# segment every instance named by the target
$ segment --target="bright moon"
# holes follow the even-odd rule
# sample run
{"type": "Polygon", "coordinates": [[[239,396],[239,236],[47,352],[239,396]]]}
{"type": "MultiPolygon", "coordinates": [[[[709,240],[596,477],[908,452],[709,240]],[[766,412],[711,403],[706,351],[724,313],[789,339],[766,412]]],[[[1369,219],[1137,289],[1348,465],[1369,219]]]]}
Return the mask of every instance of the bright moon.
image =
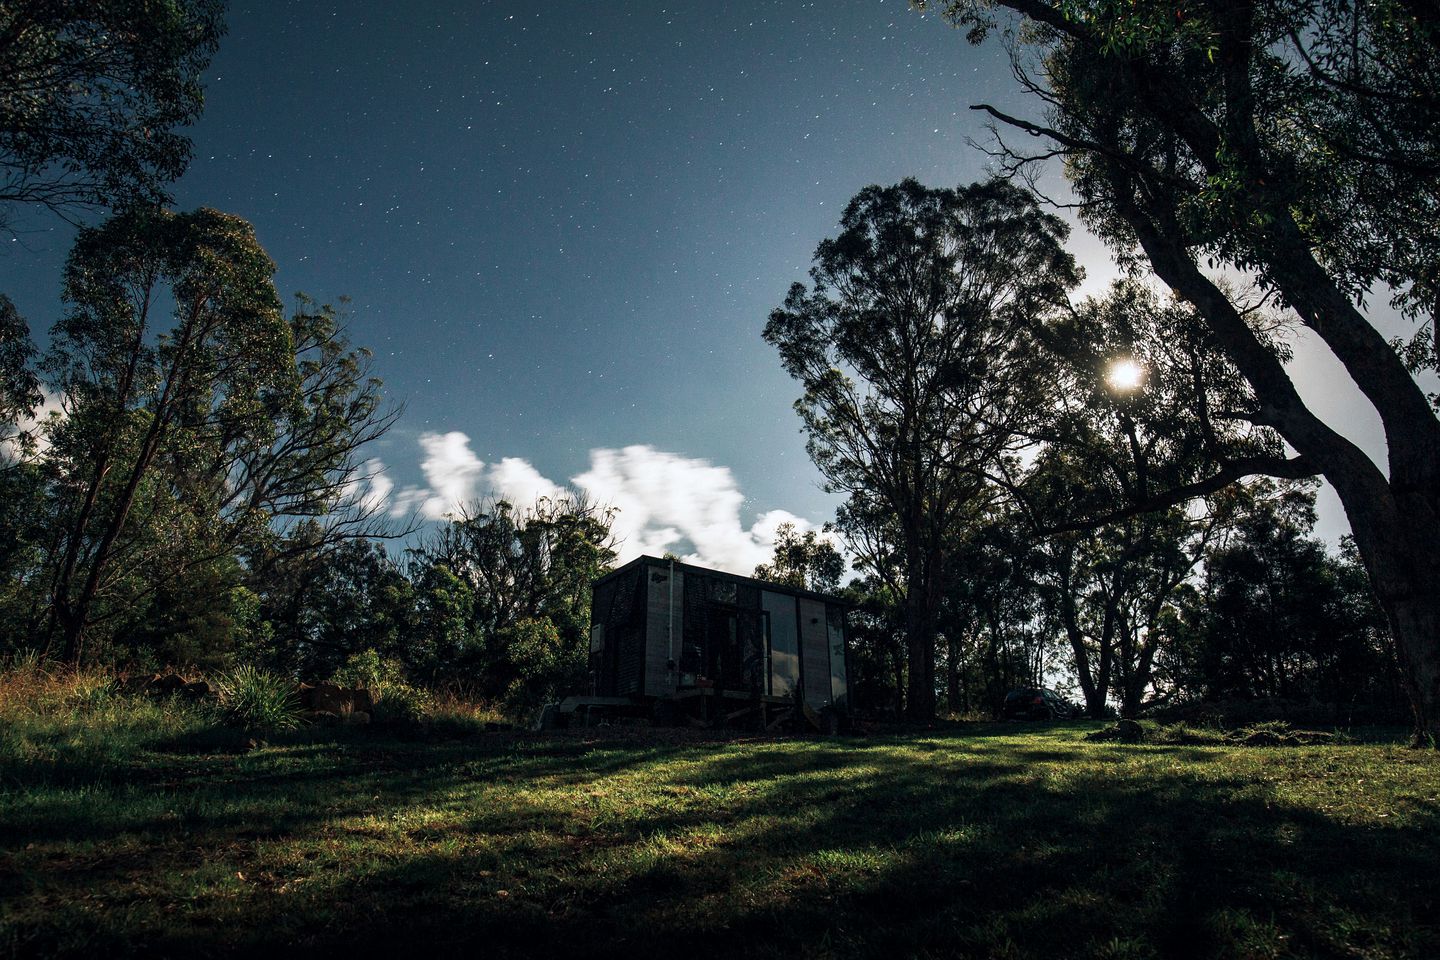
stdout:
{"type": "Polygon", "coordinates": [[[1106,379],[1110,386],[1115,390],[1126,391],[1132,390],[1140,386],[1144,379],[1144,369],[1132,359],[1121,359],[1113,362],[1110,366],[1106,379]]]}

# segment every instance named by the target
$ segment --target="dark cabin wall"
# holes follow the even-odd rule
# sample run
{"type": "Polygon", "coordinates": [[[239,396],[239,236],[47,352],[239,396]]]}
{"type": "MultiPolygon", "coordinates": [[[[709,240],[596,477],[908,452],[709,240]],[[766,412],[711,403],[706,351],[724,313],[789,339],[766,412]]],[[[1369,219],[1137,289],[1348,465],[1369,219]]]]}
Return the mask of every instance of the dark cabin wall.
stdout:
{"type": "MultiPolygon", "coordinates": [[[[767,681],[761,669],[765,647],[763,592],[788,597],[796,610],[791,625],[798,626],[797,647],[800,689],[806,703],[815,709],[830,705],[836,695],[829,623],[844,616],[845,606],[817,596],[802,596],[786,588],[746,578],[646,558],[598,582],[593,595],[592,622],[601,629],[600,649],[592,649],[591,666],[597,695],[663,697],[676,693],[683,677],[705,676],[717,688],[748,691],[767,681]],[[673,584],[674,647],[670,641],[673,584]]],[[[840,696],[844,693],[843,665],[840,669],[840,696]]]]}
{"type": "Polygon", "coordinates": [[[643,689],[646,696],[667,696],[676,690],[678,670],[671,670],[672,655],[678,666],[682,635],[686,578],[684,571],[669,566],[646,563],[645,588],[647,593],[643,689]],[[674,638],[673,649],[671,641],[672,609],[674,638]]]}
{"type": "Polygon", "coordinates": [[[602,696],[628,696],[640,694],[644,666],[645,598],[644,565],[638,565],[596,586],[592,603],[592,636],[596,625],[602,627],[601,648],[591,653],[591,672],[595,679],[595,692],[602,696]]]}

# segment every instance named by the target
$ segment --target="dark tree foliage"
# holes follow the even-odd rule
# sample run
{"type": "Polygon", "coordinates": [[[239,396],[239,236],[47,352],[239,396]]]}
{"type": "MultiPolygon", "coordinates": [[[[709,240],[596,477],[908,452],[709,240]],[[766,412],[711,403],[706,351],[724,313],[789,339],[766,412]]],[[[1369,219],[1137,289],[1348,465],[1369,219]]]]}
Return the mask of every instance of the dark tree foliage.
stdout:
{"type": "Polygon", "coordinates": [[[301,555],[296,562],[277,565],[273,576],[257,582],[264,591],[260,616],[270,624],[267,636],[280,666],[300,677],[327,680],[355,654],[372,651],[384,658],[406,661],[413,633],[414,591],[409,580],[378,542],[353,538],[319,552],[301,555]]]}
{"type": "Polygon", "coordinates": [[[208,209],[184,214],[136,207],[80,234],[65,270],[67,314],[56,324],[42,369],[54,394],[62,399],[64,416],[43,426],[44,454],[28,466],[44,494],[11,517],[41,530],[24,568],[13,571],[24,593],[44,595],[24,608],[45,611],[44,622],[26,621],[37,638],[71,662],[79,661],[92,626],[111,639],[150,635],[141,622],[159,597],[180,597],[179,583],[215,585],[214,603],[222,607],[243,551],[258,563],[294,546],[313,551],[343,539],[378,533],[376,505],[354,495],[365,470],[358,451],[386,430],[396,414],[380,409],[379,382],[368,375],[368,353],[349,348],[333,311],[304,301],[287,322],[270,281],[274,266],[243,220],[208,209]],[[286,539],[287,528],[304,519],[318,535],[286,539]],[[268,550],[262,544],[279,539],[288,544],[268,550]],[[215,570],[230,570],[228,586],[215,570]]]}
{"type": "Polygon", "coordinates": [[[1079,274],[1061,244],[1067,231],[1060,220],[1040,212],[1030,194],[997,180],[957,189],[931,189],[910,179],[889,188],[868,187],[851,200],[842,217],[839,236],[819,244],[809,287],[797,283],[766,325],[765,338],[779,350],[783,365],[805,390],[796,406],[809,436],[808,450],[833,491],[850,495],[851,516],[893,533],[906,604],[909,669],[907,711],[926,719],[935,713],[936,622],[947,557],[947,538],[958,517],[985,494],[984,468],[1014,445],[1017,422],[1027,417],[1039,363],[1024,337],[1026,326],[1062,303],[1079,274]]]}
{"type": "MultiPolygon", "coordinates": [[[[1256,401],[1243,414],[1278,431],[1298,455],[1252,462],[1252,473],[1289,477],[1323,473],[1344,504],[1361,558],[1400,650],[1413,709],[1417,742],[1440,742],[1440,535],[1440,419],[1415,374],[1435,369],[1434,332],[1440,246],[1440,104],[1432,82],[1440,62],[1440,22],[1432,5],[1411,0],[1309,0],[1201,0],[1183,5],[1132,0],[996,0],[995,4],[964,1],[945,4],[946,13],[978,39],[995,26],[994,8],[1007,8],[1025,19],[1016,49],[1017,76],[1044,106],[1047,115],[1033,122],[986,107],[997,120],[1049,139],[1048,156],[1062,155],[1086,220],[1121,253],[1145,258],[1158,277],[1193,305],[1218,346],[1250,385],[1256,401]],[[1266,294],[1306,325],[1343,366],[1378,416],[1387,440],[1388,462],[1384,470],[1306,405],[1275,355],[1246,321],[1244,311],[1207,270],[1225,266],[1252,274],[1266,294]],[[1371,290],[1381,290],[1420,326],[1409,343],[1391,343],[1365,314],[1371,290]]],[[[1012,169],[1022,169],[1033,159],[1001,146],[999,152],[1012,169]]]]}
{"type": "Polygon", "coordinates": [[[1232,534],[1207,551],[1203,578],[1174,607],[1167,629],[1175,638],[1162,665],[1168,680],[1192,698],[1217,701],[1272,699],[1322,704],[1336,710],[1336,720],[1392,719],[1403,707],[1403,692],[1393,644],[1359,563],[1348,545],[1338,558],[1309,536],[1314,520],[1312,491],[1296,489],[1280,497],[1262,498],[1239,519],[1232,534]]]}
{"type": "Polygon", "coordinates": [[[783,523],[778,526],[772,562],[756,566],[752,574],[755,578],[817,592],[832,593],[838,590],[845,568],[844,558],[831,542],[820,538],[818,532],[811,530],[801,535],[793,523],[783,523]]]}
{"type": "Polygon", "coordinates": [[[183,173],[191,157],[191,142],[177,130],[197,119],[204,103],[200,77],[224,33],[222,0],[0,0],[0,217],[0,226],[7,224],[6,206],[33,202],[57,211],[164,202],[165,186],[183,173]]]}
{"type": "Polygon", "coordinates": [[[949,571],[940,622],[946,637],[946,693],[951,712],[1000,716],[1005,695],[1011,688],[1039,686],[1052,660],[1054,626],[1036,588],[1037,556],[1024,531],[1001,511],[991,509],[956,533],[955,559],[949,571]]]}
{"type": "Polygon", "coordinates": [[[906,685],[906,657],[904,601],[889,585],[873,574],[850,581],[839,594],[853,605],[847,616],[848,688],[852,709],[862,713],[899,718],[903,710],[906,685]]]}
{"type": "Polygon", "coordinates": [[[8,297],[0,293],[0,470],[24,457],[27,437],[22,436],[22,425],[33,413],[42,400],[39,381],[31,365],[36,351],[30,338],[28,326],[8,297]]]}
{"type": "Polygon", "coordinates": [[[544,498],[528,509],[517,509],[506,501],[472,504],[412,552],[411,576],[418,589],[425,634],[414,651],[414,662],[432,676],[467,680],[480,695],[505,700],[517,708],[528,707],[551,695],[582,689],[588,661],[591,583],[610,569],[616,556],[610,530],[614,513],[574,494],[556,499],[544,498]]]}
{"type": "Polygon", "coordinates": [[[55,517],[64,537],[53,578],[51,608],[67,662],[79,662],[86,628],[98,612],[95,601],[136,588],[137,557],[154,558],[178,538],[128,536],[135,531],[154,533],[167,526],[184,528],[188,542],[204,535],[205,512],[191,509],[202,495],[193,472],[164,469],[171,460],[194,465],[212,457],[209,440],[219,432],[243,436],[267,428],[268,398],[291,387],[293,363],[289,333],[271,282],[274,267],[245,221],[206,209],[182,216],[154,209],[133,211],[80,234],[65,271],[65,299],[70,309],[56,325],[45,367],[56,393],[65,398],[67,417],[53,434],[49,460],[57,474],[55,517]],[[167,299],[173,300],[173,327],[156,321],[167,299]]]}
{"type": "MultiPolygon", "coordinates": [[[[1154,665],[1164,634],[1158,627],[1172,593],[1186,582],[1207,545],[1240,507],[1231,484],[1255,461],[1283,455],[1283,444],[1276,433],[1234,414],[1254,403],[1246,383],[1209,341],[1193,310],[1182,303],[1162,300],[1147,288],[1126,280],[1035,332],[1054,361],[1044,412],[1031,435],[1039,446],[1026,466],[1002,462],[999,480],[1010,493],[1036,544],[1036,576],[1048,611],[1065,634],[1076,678],[1091,716],[1103,716],[1113,695],[1125,717],[1137,715],[1151,700],[1154,665]],[[1129,380],[1117,381],[1117,370],[1127,372],[1129,380]]],[[[1256,310],[1250,321],[1279,356],[1285,352],[1269,328],[1273,320],[1256,310]]]]}

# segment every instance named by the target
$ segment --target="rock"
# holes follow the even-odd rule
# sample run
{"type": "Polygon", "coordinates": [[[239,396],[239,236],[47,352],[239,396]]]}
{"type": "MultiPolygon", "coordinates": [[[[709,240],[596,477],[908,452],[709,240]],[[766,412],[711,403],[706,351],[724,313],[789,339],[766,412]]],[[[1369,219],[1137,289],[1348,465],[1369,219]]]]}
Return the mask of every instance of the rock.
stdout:
{"type": "Polygon", "coordinates": [[[1139,722],[1132,719],[1120,719],[1115,726],[1119,740],[1126,743],[1139,743],[1144,737],[1144,731],[1139,722]]]}
{"type": "Polygon", "coordinates": [[[151,674],[126,675],[120,682],[120,687],[123,692],[131,694],[147,693],[151,684],[159,680],[160,674],[151,674]]]}
{"type": "Polygon", "coordinates": [[[314,685],[302,685],[300,694],[302,706],[309,710],[339,714],[349,706],[349,698],[339,685],[329,682],[321,682],[314,685]]]}
{"type": "Polygon", "coordinates": [[[345,725],[368,725],[371,721],[371,714],[366,711],[359,711],[357,710],[342,714],[341,719],[345,725]]]}
{"type": "Polygon", "coordinates": [[[215,695],[215,692],[209,683],[203,680],[198,680],[184,685],[181,690],[185,696],[193,700],[207,699],[215,695]]]}
{"type": "Polygon", "coordinates": [[[162,675],[154,675],[145,688],[147,693],[158,696],[172,695],[183,690],[186,686],[184,679],[178,675],[173,673],[162,675]]]}
{"type": "Polygon", "coordinates": [[[303,683],[299,686],[301,707],[307,710],[341,714],[354,711],[369,713],[374,709],[374,697],[367,688],[346,688],[327,680],[312,685],[303,683]]]}

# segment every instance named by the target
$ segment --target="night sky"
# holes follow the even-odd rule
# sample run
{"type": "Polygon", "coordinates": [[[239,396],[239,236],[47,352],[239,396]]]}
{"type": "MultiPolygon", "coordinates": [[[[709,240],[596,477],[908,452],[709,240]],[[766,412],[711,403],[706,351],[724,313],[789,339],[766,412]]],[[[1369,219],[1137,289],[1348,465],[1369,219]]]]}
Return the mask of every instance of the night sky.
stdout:
{"type": "MultiPolygon", "coordinates": [[[[760,335],[768,313],[804,275],[817,242],[833,233],[844,204],[860,187],[913,175],[934,186],[981,178],[987,159],[966,141],[988,137],[969,104],[985,100],[1023,112],[998,45],[970,47],[958,32],[896,0],[847,0],[823,3],[631,4],[234,3],[226,36],[208,74],[206,111],[192,131],[196,160],[175,191],[177,208],[209,206],[246,217],[278,266],[278,288],[327,300],[351,297],[351,339],[372,348],[389,397],[405,406],[404,418],[374,452],[377,487],[395,509],[437,516],[460,499],[493,489],[521,500],[572,480],[620,509],[626,556],[668,549],[744,573],[766,554],[774,525],[792,517],[817,525],[829,518],[838,499],[822,492],[790,405],[799,392],[760,335]]],[[[59,313],[59,273],[74,231],[50,217],[32,214],[0,257],[0,283],[40,338],[59,313]]],[[[1329,368],[1301,346],[1297,380],[1330,414],[1352,406],[1329,368]]],[[[1097,284],[1114,273],[1098,242],[1077,232],[1071,246],[1097,284]]],[[[1345,527],[1331,508],[1321,528],[1331,539],[1345,527]]],[[[1371,424],[1355,420],[1350,431],[1376,448],[1371,424]]]]}

